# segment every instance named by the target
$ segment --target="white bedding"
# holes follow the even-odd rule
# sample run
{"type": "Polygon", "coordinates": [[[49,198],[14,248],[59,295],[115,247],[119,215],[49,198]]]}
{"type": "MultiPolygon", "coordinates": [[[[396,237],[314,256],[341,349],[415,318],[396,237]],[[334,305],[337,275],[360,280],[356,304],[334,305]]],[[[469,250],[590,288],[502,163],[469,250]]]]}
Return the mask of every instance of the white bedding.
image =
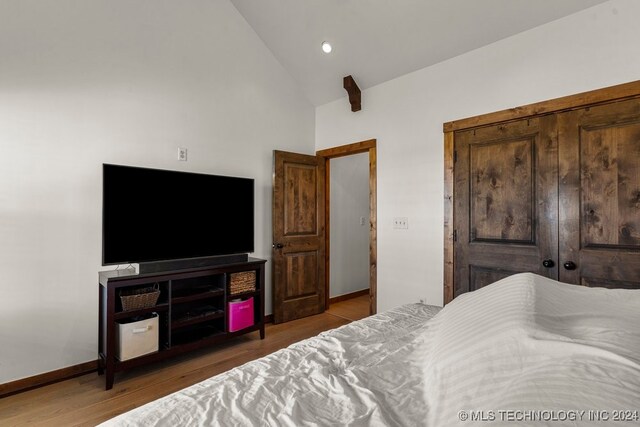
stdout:
{"type": "Polygon", "coordinates": [[[440,307],[412,304],[355,322],[308,339],[136,409],[106,422],[103,426],[208,426],[269,425],[297,426],[312,425],[395,425],[406,423],[417,426],[424,418],[423,405],[416,405],[415,397],[423,396],[424,384],[420,374],[424,331],[428,326],[427,320],[440,311],[440,307]]]}
{"type": "Polygon", "coordinates": [[[432,320],[428,331],[429,353],[423,366],[427,393],[426,425],[439,426],[459,425],[468,426],[507,425],[511,426],[542,425],[616,425],[617,411],[626,410],[619,425],[640,425],[640,302],[640,290],[589,288],[561,283],[529,273],[512,276],[454,300],[432,320]],[[481,414],[486,421],[460,421],[459,411],[466,411],[461,417],[481,414]],[[536,415],[547,422],[530,421],[536,415]]]}
{"type": "Polygon", "coordinates": [[[417,304],[409,305],[327,332],[163,398],[106,422],[105,426],[270,425],[300,426],[309,425],[401,425],[406,426],[537,425],[616,425],[615,416],[622,417],[621,425],[640,425],[637,415],[640,410],[640,291],[595,289],[563,284],[531,274],[515,275],[455,300],[431,319],[439,308],[417,304]],[[531,417],[543,418],[542,422],[530,421],[531,417]]]}

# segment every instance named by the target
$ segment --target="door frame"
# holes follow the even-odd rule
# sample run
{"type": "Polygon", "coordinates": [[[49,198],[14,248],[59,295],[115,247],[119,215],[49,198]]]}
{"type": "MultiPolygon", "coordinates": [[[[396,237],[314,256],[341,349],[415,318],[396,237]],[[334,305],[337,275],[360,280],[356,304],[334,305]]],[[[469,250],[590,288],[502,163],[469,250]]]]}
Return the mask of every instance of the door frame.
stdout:
{"type": "Polygon", "coordinates": [[[316,156],[324,158],[325,164],[325,309],[329,308],[330,295],[329,291],[330,285],[330,160],[341,157],[364,153],[368,153],[369,157],[369,217],[370,227],[369,250],[369,294],[370,298],[369,311],[371,315],[376,314],[377,310],[377,173],[376,168],[377,162],[376,139],[372,139],[317,151],[316,156]]]}
{"type": "Polygon", "coordinates": [[[460,130],[491,125],[543,115],[555,113],[607,103],[640,97],[640,80],[627,83],[536,103],[468,118],[443,123],[444,141],[444,284],[443,288],[445,305],[453,300],[454,292],[454,196],[454,166],[455,162],[454,141],[454,132],[460,130]]]}

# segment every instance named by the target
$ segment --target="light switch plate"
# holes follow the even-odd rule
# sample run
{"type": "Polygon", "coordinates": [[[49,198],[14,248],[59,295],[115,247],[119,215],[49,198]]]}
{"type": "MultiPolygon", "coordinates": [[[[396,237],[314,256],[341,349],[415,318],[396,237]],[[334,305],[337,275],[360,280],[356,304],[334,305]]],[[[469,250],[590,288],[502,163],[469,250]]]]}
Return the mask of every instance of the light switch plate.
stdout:
{"type": "Polygon", "coordinates": [[[394,217],[393,220],[393,228],[396,229],[408,229],[408,218],[406,217],[394,217]]]}

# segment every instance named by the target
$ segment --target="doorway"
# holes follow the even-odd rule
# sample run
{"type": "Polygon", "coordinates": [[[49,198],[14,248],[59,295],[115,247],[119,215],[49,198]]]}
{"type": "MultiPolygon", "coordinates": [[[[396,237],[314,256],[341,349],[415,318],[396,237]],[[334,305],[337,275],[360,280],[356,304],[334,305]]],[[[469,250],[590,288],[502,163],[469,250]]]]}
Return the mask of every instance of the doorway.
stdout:
{"type": "Polygon", "coordinates": [[[368,140],[356,143],[318,151],[316,155],[325,159],[325,309],[329,309],[331,304],[348,299],[367,296],[369,304],[369,314],[375,314],[377,310],[377,222],[376,211],[377,207],[376,140],[368,140]]]}
{"type": "MultiPolygon", "coordinates": [[[[330,246],[328,252],[330,260],[330,267],[327,272],[329,285],[327,291],[329,298],[329,304],[325,307],[331,314],[331,307],[335,303],[369,295],[369,184],[368,153],[360,153],[330,160],[330,173],[327,180],[330,193],[327,197],[330,205],[330,211],[328,215],[331,227],[328,231],[330,246]]],[[[368,306],[365,315],[369,314],[368,306]]]]}
{"type": "Polygon", "coordinates": [[[368,213],[362,212],[364,228],[369,230],[368,271],[369,290],[366,295],[369,315],[377,313],[377,214],[376,139],[318,151],[315,156],[274,150],[273,219],[273,242],[272,249],[274,323],[280,323],[324,312],[330,303],[330,293],[331,203],[330,175],[332,159],[365,153],[368,158],[368,213]]]}

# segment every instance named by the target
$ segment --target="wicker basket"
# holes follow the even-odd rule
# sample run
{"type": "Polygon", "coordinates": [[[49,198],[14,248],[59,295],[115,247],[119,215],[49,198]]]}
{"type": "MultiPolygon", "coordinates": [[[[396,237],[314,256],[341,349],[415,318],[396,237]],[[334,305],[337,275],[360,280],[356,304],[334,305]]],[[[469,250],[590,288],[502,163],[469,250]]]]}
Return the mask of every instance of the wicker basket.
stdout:
{"type": "Polygon", "coordinates": [[[156,283],[153,287],[149,287],[140,289],[126,290],[121,291],[120,295],[123,311],[128,311],[145,308],[152,307],[156,305],[160,294],[159,285],[156,283]]]}
{"type": "Polygon", "coordinates": [[[235,295],[244,293],[248,292],[252,292],[256,290],[256,271],[248,271],[235,273],[230,274],[230,295],[235,295]]]}

